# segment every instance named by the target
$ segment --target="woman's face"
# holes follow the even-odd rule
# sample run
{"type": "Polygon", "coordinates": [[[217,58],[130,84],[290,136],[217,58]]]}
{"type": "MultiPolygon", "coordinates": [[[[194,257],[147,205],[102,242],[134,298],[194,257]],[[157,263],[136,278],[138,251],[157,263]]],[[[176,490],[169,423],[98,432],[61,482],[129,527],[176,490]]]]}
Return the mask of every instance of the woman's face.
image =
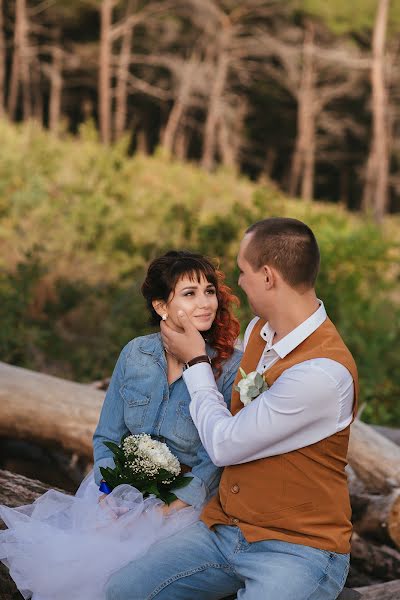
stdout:
{"type": "Polygon", "coordinates": [[[199,282],[196,277],[193,279],[186,275],[179,279],[174,290],[169,297],[167,303],[160,303],[156,308],[158,314],[168,314],[167,321],[169,326],[177,331],[182,331],[179,318],[176,313],[180,310],[184,310],[195,327],[199,331],[206,331],[210,329],[215,318],[218,306],[218,303],[215,286],[212,284],[202,275],[199,282]]]}

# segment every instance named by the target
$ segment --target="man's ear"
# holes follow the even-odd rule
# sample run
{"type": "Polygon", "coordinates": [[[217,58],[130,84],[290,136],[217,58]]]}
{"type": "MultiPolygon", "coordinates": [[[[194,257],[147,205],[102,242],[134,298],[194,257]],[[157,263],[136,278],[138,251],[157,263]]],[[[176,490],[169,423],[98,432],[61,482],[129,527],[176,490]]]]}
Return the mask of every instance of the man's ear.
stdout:
{"type": "Polygon", "coordinates": [[[275,272],[268,265],[264,265],[263,268],[264,281],[265,285],[265,289],[271,289],[275,283],[275,272]]]}
{"type": "Polygon", "coordinates": [[[161,317],[167,312],[166,308],[166,304],[164,301],[160,300],[153,300],[152,303],[152,305],[157,314],[161,317]]]}

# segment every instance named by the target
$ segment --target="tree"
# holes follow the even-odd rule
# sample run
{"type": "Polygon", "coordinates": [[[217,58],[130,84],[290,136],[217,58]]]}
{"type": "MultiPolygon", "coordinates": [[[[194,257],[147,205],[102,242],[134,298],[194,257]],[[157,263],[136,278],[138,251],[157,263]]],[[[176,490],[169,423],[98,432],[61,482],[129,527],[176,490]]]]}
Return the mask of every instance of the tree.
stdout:
{"type": "Polygon", "coordinates": [[[23,118],[26,119],[30,117],[32,113],[31,97],[30,92],[30,72],[29,68],[30,58],[28,43],[28,21],[26,0],[16,0],[15,5],[15,15],[14,38],[13,44],[14,48],[9,87],[8,106],[8,114],[11,119],[15,119],[16,115],[19,91],[21,86],[22,92],[22,102],[23,118]]]}
{"type": "Polygon", "coordinates": [[[377,9],[372,42],[372,59],[371,74],[372,96],[372,136],[370,152],[367,163],[363,196],[363,209],[369,213],[372,209],[376,221],[380,223],[387,211],[388,201],[389,160],[388,129],[388,97],[385,79],[385,45],[388,22],[388,16],[390,0],[379,0],[377,9]]]}

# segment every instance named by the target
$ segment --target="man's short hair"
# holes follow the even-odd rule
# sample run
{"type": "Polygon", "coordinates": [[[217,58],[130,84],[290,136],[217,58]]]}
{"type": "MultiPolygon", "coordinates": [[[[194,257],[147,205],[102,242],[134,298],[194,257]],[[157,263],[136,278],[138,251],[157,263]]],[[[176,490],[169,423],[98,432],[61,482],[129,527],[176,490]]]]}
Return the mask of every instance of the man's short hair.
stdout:
{"type": "Polygon", "coordinates": [[[251,238],[245,252],[245,258],[256,272],[266,264],[276,269],[287,283],[295,288],[301,287],[308,288],[313,288],[319,271],[320,257],[319,248],[315,237],[311,229],[304,223],[296,219],[275,217],[262,220],[252,225],[246,230],[246,234],[251,234],[251,238]]]}

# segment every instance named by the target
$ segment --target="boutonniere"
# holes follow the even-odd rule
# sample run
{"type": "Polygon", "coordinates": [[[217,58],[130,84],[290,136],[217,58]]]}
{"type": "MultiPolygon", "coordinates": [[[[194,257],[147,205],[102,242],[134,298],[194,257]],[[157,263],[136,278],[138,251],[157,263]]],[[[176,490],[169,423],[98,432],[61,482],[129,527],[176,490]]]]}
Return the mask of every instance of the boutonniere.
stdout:
{"type": "Polygon", "coordinates": [[[253,371],[248,374],[240,367],[239,369],[242,376],[242,378],[239,382],[234,389],[240,393],[240,399],[244,406],[247,406],[251,401],[257,397],[262,393],[268,389],[268,385],[260,373],[253,371]]]}

